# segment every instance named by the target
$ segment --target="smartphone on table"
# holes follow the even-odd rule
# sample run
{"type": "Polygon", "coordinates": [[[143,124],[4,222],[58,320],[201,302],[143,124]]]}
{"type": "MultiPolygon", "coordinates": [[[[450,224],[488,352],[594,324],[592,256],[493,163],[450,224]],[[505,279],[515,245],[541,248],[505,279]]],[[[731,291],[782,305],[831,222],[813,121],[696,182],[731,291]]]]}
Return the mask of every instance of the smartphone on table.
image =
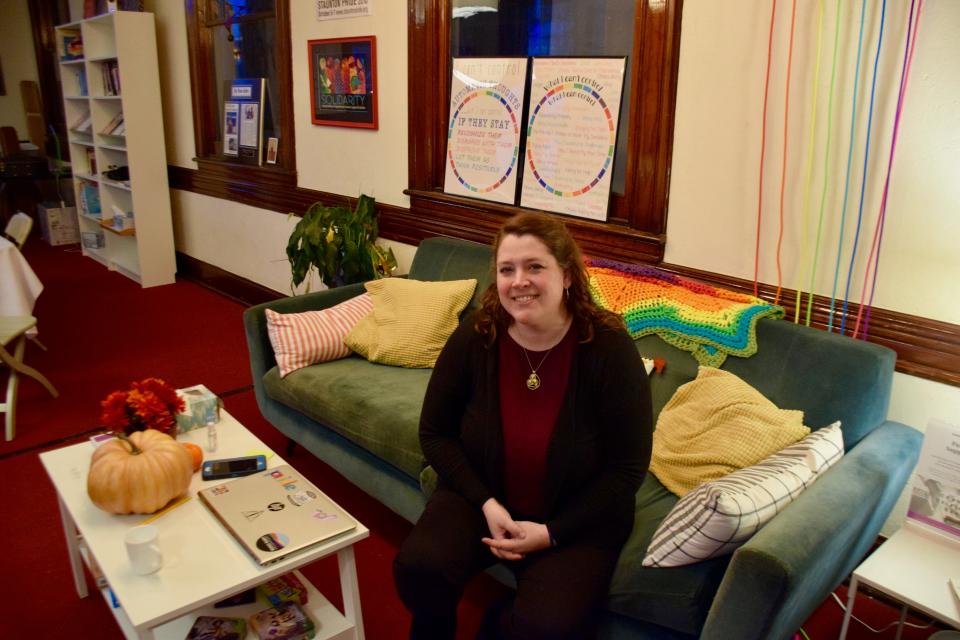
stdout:
{"type": "Polygon", "coordinates": [[[202,466],[202,480],[213,480],[233,478],[253,474],[266,469],[266,457],[262,455],[257,455],[223,459],[214,459],[205,461],[202,466]]]}

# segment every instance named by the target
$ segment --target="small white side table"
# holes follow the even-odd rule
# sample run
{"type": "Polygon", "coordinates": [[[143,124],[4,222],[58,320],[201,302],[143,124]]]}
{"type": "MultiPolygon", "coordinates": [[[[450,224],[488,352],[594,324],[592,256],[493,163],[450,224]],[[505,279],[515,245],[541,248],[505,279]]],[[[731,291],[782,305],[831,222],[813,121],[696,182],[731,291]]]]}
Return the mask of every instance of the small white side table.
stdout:
{"type": "Polygon", "coordinates": [[[877,549],[854,571],[850,583],[847,606],[839,639],[845,640],[857,590],[861,582],[894,598],[903,604],[896,639],[900,640],[908,608],[920,611],[956,628],[960,628],[960,600],[954,595],[949,579],[960,581],[960,541],[909,519],[904,525],[877,549]]]}

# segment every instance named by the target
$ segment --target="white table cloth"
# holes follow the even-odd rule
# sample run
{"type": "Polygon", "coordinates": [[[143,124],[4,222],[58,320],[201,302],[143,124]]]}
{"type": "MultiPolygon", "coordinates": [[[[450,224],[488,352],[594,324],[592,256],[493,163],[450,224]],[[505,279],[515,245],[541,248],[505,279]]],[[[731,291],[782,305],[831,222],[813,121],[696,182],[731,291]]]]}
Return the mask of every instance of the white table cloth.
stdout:
{"type": "MultiPolygon", "coordinates": [[[[43,286],[41,282],[16,246],[5,238],[0,235],[0,316],[31,316],[37,299],[43,290],[43,286]]],[[[29,335],[36,335],[36,328],[30,330],[29,335]]]]}
{"type": "Polygon", "coordinates": [[[0,237],[0,316],[32,316],[35,303],[43,289],[43,285],[16,246],[5,238],[0,237]]]}

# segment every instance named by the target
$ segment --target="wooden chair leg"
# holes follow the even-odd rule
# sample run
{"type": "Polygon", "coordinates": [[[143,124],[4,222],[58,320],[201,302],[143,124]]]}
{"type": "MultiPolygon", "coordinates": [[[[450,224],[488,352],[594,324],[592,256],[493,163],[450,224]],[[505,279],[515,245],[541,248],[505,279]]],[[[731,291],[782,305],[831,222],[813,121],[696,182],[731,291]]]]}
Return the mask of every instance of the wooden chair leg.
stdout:
{"type": "Polygon", "coordinates": [[[23,353],[26,337],[21,335],[17,340],[17,345],[15,349],[15,354],[10,354],[4,347],[0,346],[0,361],[7,365],[11,370],[33,378],[43,385],[54,398],[58,397],[59,393],[51,383],[37,370],[23,363],[23,353]]]}
{"type": "MultiPolygon", "coordinates": [[[[15,436],[16,402],[19,379],[17,370],[11,367],[9,370],[9,375],[7,383],[6,398],[5,403],[0,407],[5,413],[5,441],[11,441],[15,436]]],[[[17,341],[14,351],[14,359],[21,361],[23,356],[25,341],[22,335],[17,341]]]]}

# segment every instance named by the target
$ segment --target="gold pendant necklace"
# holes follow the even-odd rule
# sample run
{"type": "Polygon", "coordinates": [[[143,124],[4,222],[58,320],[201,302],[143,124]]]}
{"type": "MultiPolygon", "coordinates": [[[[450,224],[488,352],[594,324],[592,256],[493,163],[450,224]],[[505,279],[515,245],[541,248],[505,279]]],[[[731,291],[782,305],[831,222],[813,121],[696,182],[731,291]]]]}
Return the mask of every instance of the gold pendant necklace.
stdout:
{"type": "Polygon", "coordinates": [[[552,351],[551,347],[541,360],[537,367],[533,367],[526,349],[521,346],[522,349],[527,362],[531,369],[531,372],[526,380],[526,385],[529,390],[534,391],[540,388],[541,384],[541,380],[536,371],[541,368],[545,361],[552,351]]]}

